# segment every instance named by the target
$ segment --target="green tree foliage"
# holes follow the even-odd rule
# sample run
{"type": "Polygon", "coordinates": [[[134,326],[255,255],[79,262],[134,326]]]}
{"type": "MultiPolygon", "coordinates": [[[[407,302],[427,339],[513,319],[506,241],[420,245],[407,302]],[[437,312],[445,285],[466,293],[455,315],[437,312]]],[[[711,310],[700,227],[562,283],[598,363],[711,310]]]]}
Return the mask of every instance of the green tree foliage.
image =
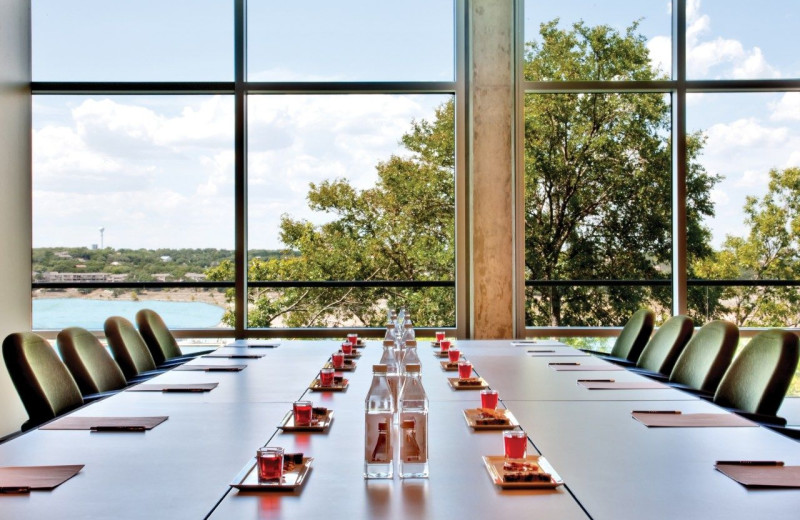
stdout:
{"type": "MultiPolygon", "coordinates": [[[[530,94],[525,97],[525,215],[526,279],[543,280],[663,279],[670,277],[671,235],[671,189],[670,104],[663,94],[613,93],[530,94]]],[[[614,80],[648,81],[660,78],[651,66],[644,36],[638,35],[635,22],[624,34],[604,25],[589,27],[581,21],[565,31],[556,20],[540,25],[540,41],[529,43],[525,63],[525,77],[535,81],[614,80]]],[[[669,291],[622,285],[618,287],[528,287],[526,322],[531,325],[602,325],[621,324],[642,304],[669,308],[669,291]]],[[[700,134],[688,138],[688,225],[690,256],[701,258],[710,254],[709,232],[702,224],[702,217],[714,214],[709,192],[719,178],[707,173],[695,160],[704,143],[700,134]]]]}
{"type": "MultiPolygon", "coordinates": [[[[454,281],[454,104],[448,101],[438,108],[432,121],[413,121],[409,132],[402,137],[402,145],[408,153],[391,157],[376,166],[378,180],[373,188],[358,190],[345,179],[335,179],[311,185],[308,195],[309,209],[331,216],[329,223],[316,226],[305,220],[282,216],[279,236],[288,249],[285,256],[264,261],[255,258],[249,262],[249,279],[253,281],[297,280],[304,281],[341,280],[378,281],[383,280],[454,281]]],[[[454,324],[454,290],[450,287],[415,289],[346,287],[342,288],[322,288],[252,289],[249,294],[248,323],[254,327],[271,327],[279,317],[285,326],[334,326],[349,322],[367,326],[379,326],[385,323],[385,310],[375,303],[383,302],[391,306],[406,305],[420,324],[441,326],[454,324]]],[[[207,272],[209,279],[229,277],[233,270],[229,261],[207,272]]],[[[234,318],[230,313],[225,318],[230,324],[234,318]]]]}
{"type": "MultiPolygon", "coordinates": [[[[706,279],[773,280],[796,280],[800,275],[800,168],[790,168],[783,170],[772,169],[769,173],[768,192],[761,198],[747,197],[744,209],[745,223],[750,229],[745,237],[728,235],[720,251],[696,263],[696,270],[699,276],[706,279]]],[[[728,287],[721,288],[718,303],[710,312],[730,320],[741,326],[800,327],[799,295],[797,287],[756,286],[728,287]]]]}
{"type": "MultiPolygon", "coordinates": [[[[671,247],[671,155],[669,138],[670,106],[663,94],[534,94],[525,97],[525,220],[526,278],[546,280],[615,279],[668,279],[671,247]]],[[[281,225],[281,239],[296,256],[249,263],[250,280],[453,280],[454,261],[454,119],[452,101],[439,108],[432,121],[416,121],[401,141],[411,156],[394,156],[377,166],[378,181],[374,187],[360,192],[343,178],[310,185],[309,209],[330,215],[331,221],[319,226],[284,215],[281,225]]],[[[524,76],[537,81],[590,80],[656,80],[659,74],[651,67],[644,37],[638,35],[635,23],[623,34],[607,26],[590,27],[581,22],[566,30],[558,27],[558,20],[541,25],[541,41],[529,44],[524,76]]],[[[269,327],[277,319],[290,326],[337,325],[348,319],[367,325],[380,325],[384,318],[375,304],[388,296],[381,290],[294,288],[283,290],[250,291],[250,325],[269,327]]],[[[620,324],[640,305],[654,303],[668,309],[669,290],[657,292],[647,288],[620,287],[603,290],[571,289],[529,290],[527,322],[535,325],[620,324]]],[[[701,135],[689,138],[689,230],[692,257],[703,258],[709,254],[709,233],[700,222],[714,211],[708,192],[717,180],[694,161],[703,145],[701,135]]],[[[448,325],[455,321],[452,289],[432,289],[421,291],[389,291],[389,305],[405,304],[424,325],[448,325]]],[[[231,276],[223,263],[213,276],[231,276]]]]}

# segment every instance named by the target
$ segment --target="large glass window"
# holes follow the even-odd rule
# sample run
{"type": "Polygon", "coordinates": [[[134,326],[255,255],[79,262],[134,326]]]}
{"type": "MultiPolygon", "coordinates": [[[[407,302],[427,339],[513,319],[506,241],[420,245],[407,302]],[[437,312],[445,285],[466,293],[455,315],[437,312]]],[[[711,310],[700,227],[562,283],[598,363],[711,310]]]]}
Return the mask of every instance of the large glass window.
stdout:
{"type": "Polygon", "coordinates": [[[34,142],[33,297],[34,328],[54,330],[74,324],[98,330],[107,316],[118,313],[131,318],[139,307],[155,307],[172,328],[234,327],[238,336],[249,328],[383,326],[387,304],[412,308],[418,326],[455,326],[456,23],[464,24],[464,3],[448,0],[379,3],[364,1],[295,3],[266,0],[198,0],[110,2],[34,0],[33,9],[34,142]],[[248,68],[243,87],[233,81],[235,66],[248,68]]]}
{"type": "Polygon", "coordinates": [[[139,0],[112,1],[102,0],[32,0],[32,45],[34,81],[104,81],[231,81],[233,77],[233,2],[229,0],[139,0]]]}
{"type": "Polygon", "coordinates": [[[303,2],[276,0],[262,0],[248,4],[248,76],[251,81],[349,82],[358,81],[451,81],[455,80],[454,14],[454,0],[405,0],[401,2],[376,2],[372,0],[315,0],[303,2]]]}
{"type": "Polygon", "coordinates": [[[35,329],[57,329],[71,325],[100,330],[106,317],[116,313],[131,317],[139,307],[156,306],[172,326],[186,328],[216,327],[220,322],[226,304],[223,291],[191,288],[158,289],[98,288],[91,284],[150,282],[195,282],[205,280],[206,270],[233,257],[233,100],[231,96],[71,96],[35,96],[33,105],[34,149],[33,184],[33,281],[75,285],[70,288],[33,290],[33,325],[35,329]]]}

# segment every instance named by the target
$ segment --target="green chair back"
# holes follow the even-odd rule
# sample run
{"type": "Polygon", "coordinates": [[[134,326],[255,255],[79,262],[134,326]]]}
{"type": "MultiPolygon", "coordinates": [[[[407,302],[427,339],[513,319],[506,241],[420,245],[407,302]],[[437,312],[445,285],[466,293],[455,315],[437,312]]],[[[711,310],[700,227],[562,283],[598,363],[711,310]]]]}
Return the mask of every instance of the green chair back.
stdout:
{"type": "Polygon", "coordinates": [[[181,356],[182,353],[174,337],[169,330],[160,316],[155,311],[148,309],[143,309],[136,313],[136,321],[139,331],[145,342],[156,364],[160,365],[169,359],[181,356]]]}
{"type": "Polygon", "coordinates": [[[57,344],[63,361],[75,379],[83,395],[89,395],[121,389],[126,386],[127,382],[123,373],[108,351],[92,333],[85,329],[78,327],[71,327],[62,330],[57,336],[57,344]]]}
{"type": "Polygon", "coordinates": [[[3,354],[10,377],[29,416],[29,420],[23,425],[22,429],[29,429],[53,418],[83,405],[83,401],[79,387],[50,344],[42,337],[30,332],[9,334],[3,341],[3,354]]]}
{"type": "Polygon", "coordinates": [[[692,388],[713,394],[716,390],[725,372],[731,363],[739,338],[739,329],[735,324],[722,320],[715,320],[701,327],[689,341],[677,360],[669,378],[670,382],[688,386],[692,388]]]}
{"type": "Polygon", "coordinates": [[[800,353],[798,346],[798,337],[792,333],[780,330],[770,330],[754,336],[734,360],[724,375],[714,396],[714,402],[720,406],[738,409],[747,412],[773,416],[777,413],[796,370],[800,353]]]}
{"type": "Polygon", "coordinates": [[[682,351],[692,336],[694,329],[694,324],[692,319],[686,316],[678,315],[670,318],[660,327],[656,331],[643,349],[636,366],[652,372],[669,375],[682,351]]]}
{"type": "Polygon", "coordinates": [[[156,369],[156,365],[153,358],[140,334],[129,320],[119,316],[111,316],[104,322],[104,331],[115,360],[121,369],[125,377],[129,380],[144,372],[156,369]]]}
{"type": "Polygon", "coordinates": [[[640,309],[632,315],[624,327],[616,341],[611,352],[611,356],[631,361],[635,363],[638,359],[647,342],[654,328],[655,314],[650,309],[640,309]]]}

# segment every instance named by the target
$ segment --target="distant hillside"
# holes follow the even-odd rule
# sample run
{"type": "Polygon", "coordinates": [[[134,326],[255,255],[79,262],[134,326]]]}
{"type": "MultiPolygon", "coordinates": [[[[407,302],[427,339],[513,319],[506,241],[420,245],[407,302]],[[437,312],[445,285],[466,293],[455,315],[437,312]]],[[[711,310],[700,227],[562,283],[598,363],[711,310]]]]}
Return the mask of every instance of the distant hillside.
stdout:
{"type": "MultiPolygon", "coordinates": [[[[218,265],[222,260],[234,260],[233,250],[207,249],[159,249],[155,250],[139,249],[92,249],[80,247],[78,248],[33,248],[32,255],[34,281],[42,281],[42,273],[52,272],[65,273],[97,273],[126,274],[126,281],[180,281],[186,278],[187,273],[203,274],[208,268],[218,265]]],[[[274,258],[287,255],[286,251],[270,250],[250,250],[249,257],[274,258]]]]}

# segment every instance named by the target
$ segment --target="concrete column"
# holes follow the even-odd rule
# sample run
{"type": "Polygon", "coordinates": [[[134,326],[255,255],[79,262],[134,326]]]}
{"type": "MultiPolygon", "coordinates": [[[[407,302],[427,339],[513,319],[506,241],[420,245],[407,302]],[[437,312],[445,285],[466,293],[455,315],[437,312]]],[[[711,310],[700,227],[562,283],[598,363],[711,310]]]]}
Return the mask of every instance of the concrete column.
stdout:
{"type": "MultiPolygon", "coordinates": [[[[0,341],[10,332],[31,330],[31,147],[31,97],[30,0],[0,0],[0,234],[3,238],[0,260],[0,341]]],[[[0,437],[16,431],[27,417],[3,362],[0,366],[0,437]]]]}
{"type": "Polygon", "coordinates": [[[470,75],[471,123],[470,191],[471,295],[471,337],[478,339],[511,338],[513,333],[513,259],[513,108],[513,27],[514,13],[512,0],[474,0],[470,5],[471,71],[470,75]]]}

